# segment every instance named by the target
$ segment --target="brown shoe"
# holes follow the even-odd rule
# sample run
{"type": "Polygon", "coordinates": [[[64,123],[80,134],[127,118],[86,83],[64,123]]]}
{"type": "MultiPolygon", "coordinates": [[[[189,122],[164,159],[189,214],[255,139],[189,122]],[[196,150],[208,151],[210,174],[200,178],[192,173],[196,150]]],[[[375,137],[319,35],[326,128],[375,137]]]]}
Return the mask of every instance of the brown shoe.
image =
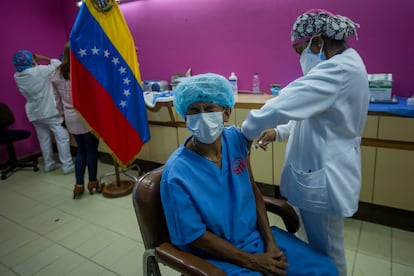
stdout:
{"type": "Polygon", "coordinates": [[[93,189],[97,190],[96,191],[96,192],[100,192],[100,188],[98,182],[99,181],[90,181],[87,186],[88,188],[89,193],[92,194],[93,194],[93,189]]]}
{"type": "Polygon", "coordinates": [[[74,186],[73,195],[73,199],[74,199],[81,196],[83,194],[84,190],[84,186],[82,185],[76,185],[74,186]]]}

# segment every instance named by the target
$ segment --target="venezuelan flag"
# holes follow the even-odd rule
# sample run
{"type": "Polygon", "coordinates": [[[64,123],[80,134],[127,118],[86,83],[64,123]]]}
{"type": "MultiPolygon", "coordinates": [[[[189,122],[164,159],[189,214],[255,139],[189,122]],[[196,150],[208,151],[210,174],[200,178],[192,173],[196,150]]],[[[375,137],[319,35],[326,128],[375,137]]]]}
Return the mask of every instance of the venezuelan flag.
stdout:
{"type": "Polygon", "coordinates": [[[93,130],[108,146],[112,152],[115,159],[120,165],[127,165],[140,152],[141,148],[150,138],[147,116],[136,52],[136,48],[131,34],[117,3],[110,0],[103,1],[91,0],[85,0],[79,11],[70,35],[70,53],[72,94],[74,106],[93,130]]]}

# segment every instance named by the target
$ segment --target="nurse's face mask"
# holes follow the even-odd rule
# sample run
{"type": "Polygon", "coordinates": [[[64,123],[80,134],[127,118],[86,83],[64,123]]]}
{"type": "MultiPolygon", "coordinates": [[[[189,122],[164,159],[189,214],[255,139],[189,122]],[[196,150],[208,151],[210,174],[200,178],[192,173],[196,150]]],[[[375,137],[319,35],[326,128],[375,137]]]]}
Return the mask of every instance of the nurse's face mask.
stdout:
{"type": "Polygon", "coordinates": [[[188,115],[186,117],[186,121],[187,129],[191,131],[193,135],[197,138],[197,140],[205,144],[212,144],[219,136],[222,132],[224,127],[223,116],[223,112],[204,112],[196,114],[188,115]]]}
{"type": "Polygon", "coordinates": [[[326,57],[323,51],[323,49],[324,43],[322,39],[322,45],[319,53],[313,53],[311,49],[310,50],[312,43],[312,38],[311,38],[307,46],[302,52],[300,58],[300,62],[303,74],[306,75],[311,69],[322,61],[326,60],[326,57]]]}

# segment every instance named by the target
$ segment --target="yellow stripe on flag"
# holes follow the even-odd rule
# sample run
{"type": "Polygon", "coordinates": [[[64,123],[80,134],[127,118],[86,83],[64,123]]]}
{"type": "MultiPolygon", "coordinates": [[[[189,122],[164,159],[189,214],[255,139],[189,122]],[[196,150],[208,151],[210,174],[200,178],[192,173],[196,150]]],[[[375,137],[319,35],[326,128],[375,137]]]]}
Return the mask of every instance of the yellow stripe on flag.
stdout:
{"type": "Polygon", "coordinates": [[[140,85],[142,82],[139,70],[138,63],[134,41],[128,26],[116,1],[114,1],[112,9],[108,12],[104,13],[97,10],[93,5],[92,0],[85,0],[84,4],[86,4],[90,12],[95,19],[101,27],[103,31],[116,49],[117,49],[128,65],[132,71],[140,85]]]}

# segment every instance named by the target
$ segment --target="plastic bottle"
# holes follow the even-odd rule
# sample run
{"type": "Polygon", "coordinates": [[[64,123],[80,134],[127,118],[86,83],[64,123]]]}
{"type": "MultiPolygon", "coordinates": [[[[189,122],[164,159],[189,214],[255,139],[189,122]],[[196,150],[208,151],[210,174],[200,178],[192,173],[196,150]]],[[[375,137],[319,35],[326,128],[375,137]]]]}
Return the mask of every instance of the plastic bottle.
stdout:
{"type": "Polygon", "coordinates": [[[253,76],[253,84],[252,82],[253,86],[252,89],[253,93],[260,93],[260,83],[259,76],[257,72],[255,72],[253,76]]]}
{"type": "Polygon", "coordinates": [[[238,81],[237,77],[234,72],[232,72],[228,79],[229,79],[230,84],[232,88],[233,95],[235,99],[237,98],[238,88],[238,81]]]}

